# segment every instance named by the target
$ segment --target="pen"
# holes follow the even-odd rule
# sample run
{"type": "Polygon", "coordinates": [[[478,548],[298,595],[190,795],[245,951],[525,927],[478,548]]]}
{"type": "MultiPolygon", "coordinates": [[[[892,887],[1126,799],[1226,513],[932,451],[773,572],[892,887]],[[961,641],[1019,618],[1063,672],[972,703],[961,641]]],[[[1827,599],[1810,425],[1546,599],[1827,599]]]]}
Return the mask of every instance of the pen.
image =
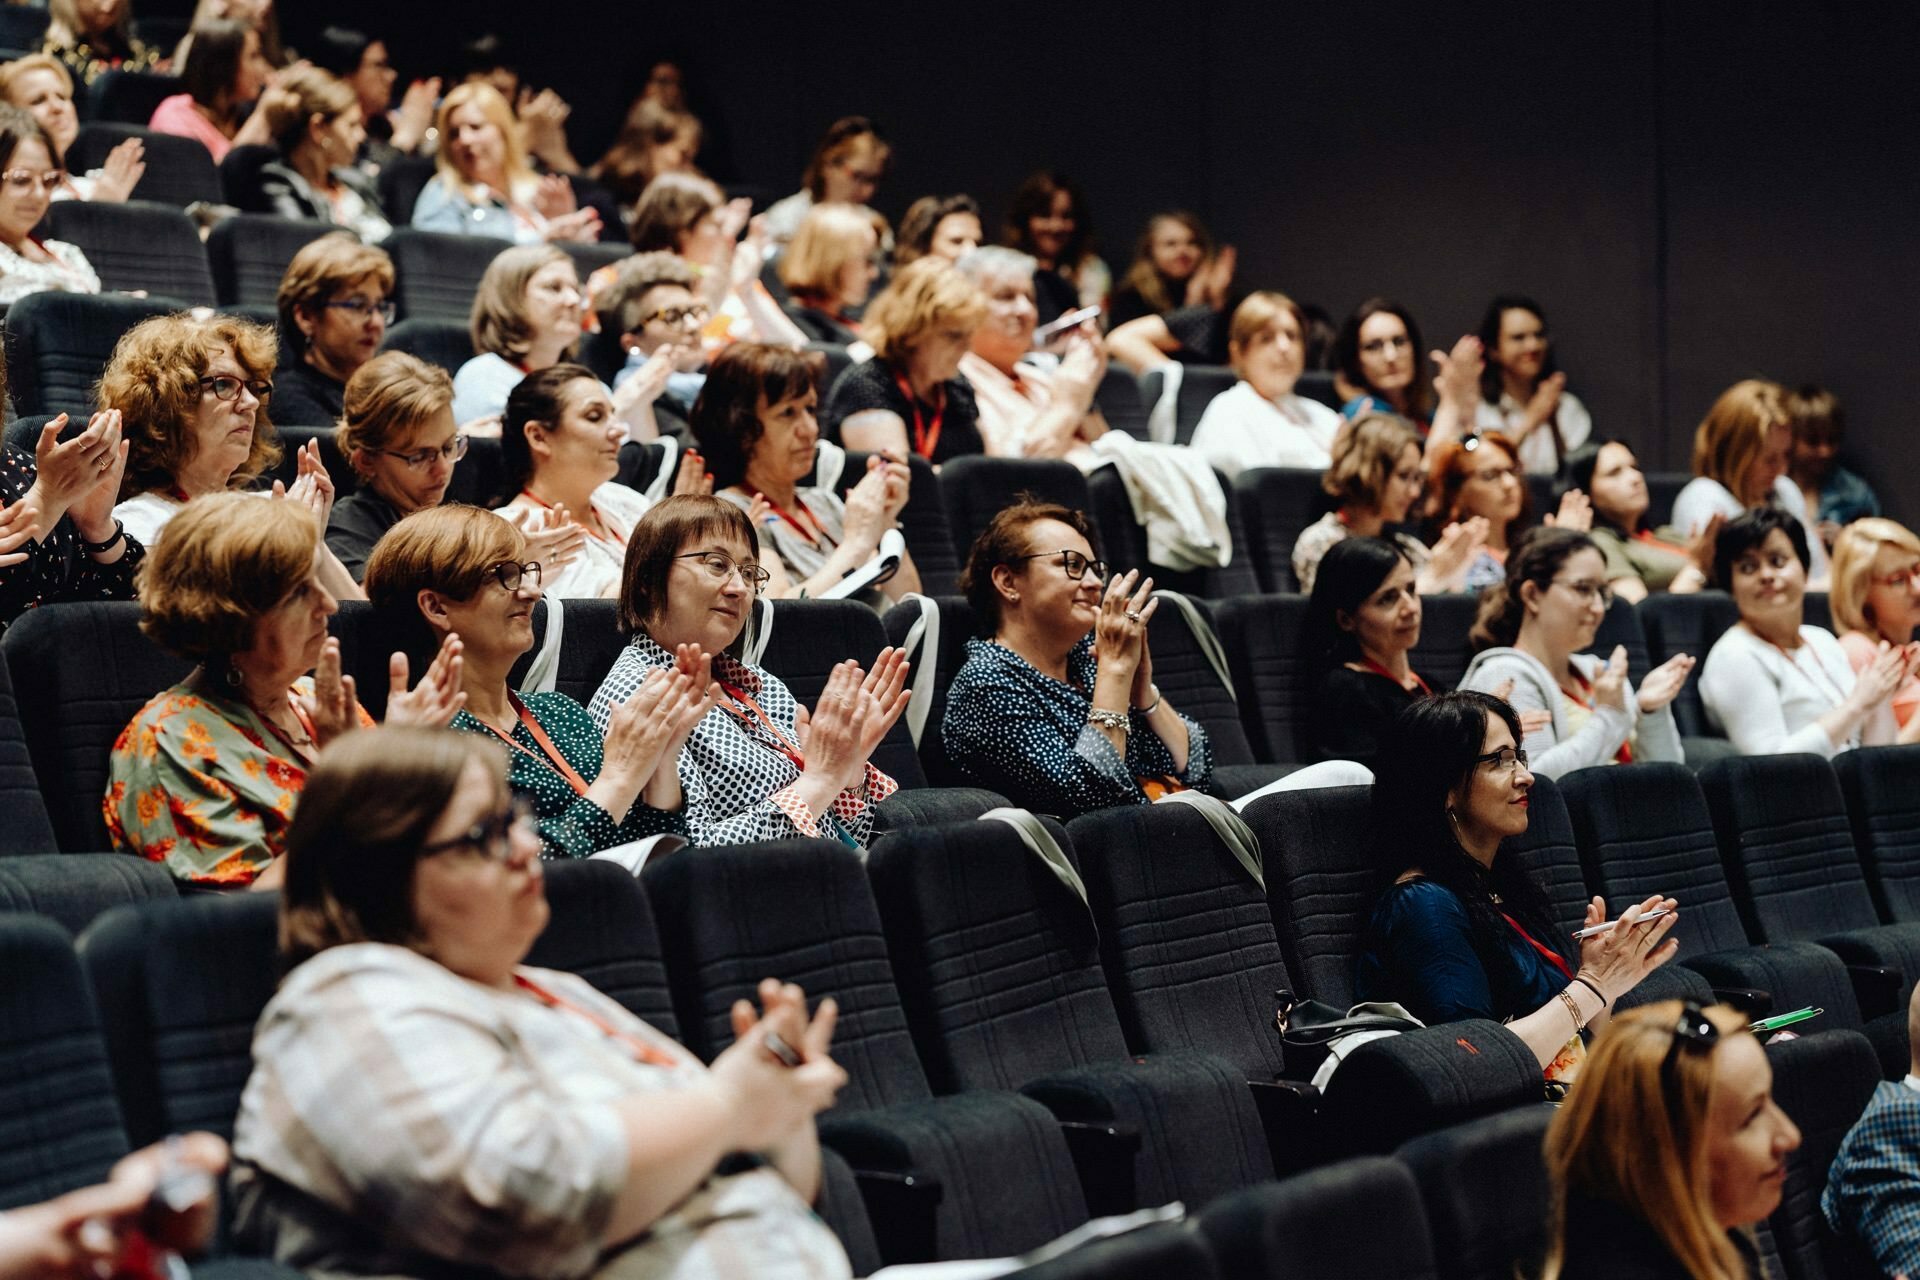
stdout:
{"type": "MultiPolygon", "coordinates": [[[[1610,931],[1618,925],[1621,921],[1615,920],[1573,932],[1571,936],[1577,941],[1591,936],[1610,931]]],[[[1657,919],[1671,913],[1665,908],[1660,908],[1638,917],[1636,924],[1643,923],[1657,919]]]]}

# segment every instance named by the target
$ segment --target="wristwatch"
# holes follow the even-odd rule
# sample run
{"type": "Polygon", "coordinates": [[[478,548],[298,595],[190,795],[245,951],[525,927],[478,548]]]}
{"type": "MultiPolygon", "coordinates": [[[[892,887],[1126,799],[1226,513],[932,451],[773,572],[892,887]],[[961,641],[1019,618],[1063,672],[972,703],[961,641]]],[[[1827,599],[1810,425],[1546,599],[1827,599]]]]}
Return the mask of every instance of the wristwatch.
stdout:
{"type": "Polygon", "coordinates": [[[123,522],[116,518],[114,522],[114,530],[108,539],[97,543],[88,541],[83,535],[76,533],[82,551],[90,555],[102,554],[110,550],[126,536],[123,522]]]}

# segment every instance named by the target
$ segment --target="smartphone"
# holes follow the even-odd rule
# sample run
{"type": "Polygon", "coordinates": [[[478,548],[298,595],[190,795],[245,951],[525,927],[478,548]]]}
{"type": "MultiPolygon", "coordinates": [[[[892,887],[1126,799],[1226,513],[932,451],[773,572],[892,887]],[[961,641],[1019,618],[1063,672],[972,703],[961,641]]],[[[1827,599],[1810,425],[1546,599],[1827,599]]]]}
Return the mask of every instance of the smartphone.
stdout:
{"type": "Polygon", "coordinates": [[[1036,328],[1033,338],[1034,345],[1039,346],[1050,340],[1059,333],[1075,328],[1088,321],[1097,318],[1101,313],[1102,308],[1096,304],[1068,312],[1045,325],[1036,328]]]}

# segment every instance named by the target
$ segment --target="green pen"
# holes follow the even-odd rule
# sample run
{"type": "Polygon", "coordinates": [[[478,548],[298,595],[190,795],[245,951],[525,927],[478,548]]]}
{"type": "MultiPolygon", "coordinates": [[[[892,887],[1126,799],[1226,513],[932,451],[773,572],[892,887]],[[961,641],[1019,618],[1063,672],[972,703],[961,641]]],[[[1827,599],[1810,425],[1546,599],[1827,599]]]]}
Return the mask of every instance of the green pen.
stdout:
{"type": "Polygon", "coordinates": [[[1824,1014],[1824,1008],[1806,1007],[1798,1010],[1761,1019],[1750,1024],[1748,1030],[1755,1033],[1770,1033],[1824,1014]]]}

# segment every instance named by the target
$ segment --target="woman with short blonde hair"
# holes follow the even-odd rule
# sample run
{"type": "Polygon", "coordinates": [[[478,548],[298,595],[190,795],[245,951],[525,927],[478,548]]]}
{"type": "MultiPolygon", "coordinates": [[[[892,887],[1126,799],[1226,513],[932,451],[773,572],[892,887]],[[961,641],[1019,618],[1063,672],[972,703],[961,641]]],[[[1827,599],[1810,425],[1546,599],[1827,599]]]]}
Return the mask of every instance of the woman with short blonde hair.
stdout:
{"type": "MultiPolygon", "coordinates": [[[[1855,520],[1840,533],[1832,556],[1832,583],[1829,601],[1833,618],[1841,632],[1839,641],[1856,673],[1873,663],[1883,645],[1904,646],[1912,642],[1920,622],[1920,537],[1900,523],[1877,516],[1855,520]]],[[[1893,697],[1892,705],[1898,725],[1906,727],[1920,706],[1920,673],[1909,677],[1893,697]]]]}
{"type": "Polygon", "coordinates": [[[959,374],[960,363],[988,309],[978,287],[943,258],[928,256],[900,269],[866,311],[861,333],[874,349],[873,357],[850,368],[832,383],[823,417],[823,430],[848,448],[890,452],[903,461],[908,449],[937,464],[957,455],[984,453],[973,389],[959,374]],[[873,411],[894,415],[876,428],[863,423],[843,432],[847,419],[873,411]]]}
{"type": "Polygon", "coordinates": [[[1760,506],[1776,506],[1796,519],[1806,531],[1809,545],[1808,588],[1825,590],[1829,574],[1827,551],[1817,534],[1803,494],[1787,475],[1794,441],[1784,388],[1770,380],[1746,379],[1731,386],[1718,397],[1696,429],[1692,453],[1693,478],[1675,498],[1670,524],[1688,539],[1698,535],[1717,514],[1727,521],[1760,506]]]}
{"type": "Polygon", "coordinates": [[[822,202],[810,209],[778,264],[779,275],[791,298],[786,313],[812,341],[846,345],[858,340],[859,334],[851,314],[866,303],[871,285],[878,275],[878,257],[881,240],[877,214],[856,205],[822,202]]]}
{"type": "Polygon", "coordinates": [[[1306,315],[1293,299],[1274,290],[1251,293],[1233,312],[1229,326],[1229,358],[1240,381],[1211,400],[1194,431],[1191,446],[1230,478],[1254,467],[1326,468],[1341,416],[1324,404],[1296,395],[1294,389],[1305,368],[1306,315]]]}
{"type": "Polygon", "coordinates": [[[538,176],[531,168],[511,106],[498,90],[483,82],[470,81],[447,91],[435,121],[441,139],[435,174],[417,197],[410,223],[418,228],[460,235],[483,236],[525,244],[561,241],[592,242],[598,238],[601,220],[591,208],[579,208],[571,183],[559,175],[538,176]]]}

